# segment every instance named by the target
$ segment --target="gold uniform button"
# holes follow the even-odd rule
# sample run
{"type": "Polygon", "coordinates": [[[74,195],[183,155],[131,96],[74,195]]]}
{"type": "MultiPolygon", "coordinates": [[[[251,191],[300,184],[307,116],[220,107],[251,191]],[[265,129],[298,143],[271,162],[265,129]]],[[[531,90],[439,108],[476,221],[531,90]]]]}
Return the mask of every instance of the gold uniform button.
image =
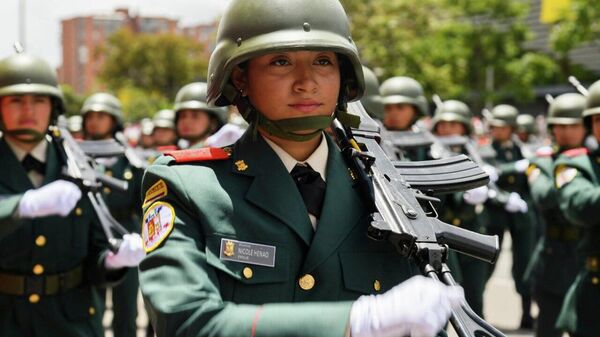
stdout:
{"type": "Polygon", "coordinates": [[[381,284],[379,280],[375,280],[373,286],[374,290],[378,292],[381,291],[381,284]]]}
{"type": "Polygon", "coordinates": [[[459,218],[455,218],[452,220],[452,224],[455,226],[460,226],[461,224],[461,220],[459,218]]]}
{"type": "Polygon", "coordinates": [[[88,311],[90,315],[91,316],[95,315],[96,311],[94,307],[89,307],[89,310],[88,311]]]}
{"type": "Polygon", "coordinates": [[[301,289],[306,290],[310,290],[314,287],[315,283],[315,280],[313,276],[309,274],[306,274],[299,279],[299,285],[301,289]]]}
{"type": "Polygon", "coordinates": [[[44,267],[40,264],[36,264],[33,268],[33,272],[35,275],[39,275],[43,274],[44,270],[44,267]]]}
{"type": "Polygon", "coordinates": [[[247,279],[251,279],[253,276],[253,270],[251,268],[247,267],[246,266],[243,270],[243,276],[247,279]]]}
{"type": "Polygon", "coordinates": [[[596,277],[593,277],[592,280],[592,284],[595,285],[596,285],[600,284],[600,278],[596,277]]]}
{"type": "Polygon", "coordinates": [[[103,191],[105,195],[106,194],[110,194],[111,193],[111,189],[108,187],[104,187],[103,191]]]}
{"type": "Polygon", "coordinates": [[[78,206],[75,210],[76,217],[77,216],[81,216],[82,214],[82,209],[79,207],[78,206]]]}
{"type": "Polygon", "coordinates": [[[508,177],[508,181],[510,184],[514,184],[515,182],[515,177],[511,175],[511,176],[508,177]]]}
{"type": "Polygon", "coordinates": [[[36,246],[40,247],[45,246],[46,242],[47,241],[45,236],[41,235],[40,234],[37,238],[36,236],[35,242],[36,246]]]}
{"type": "Polygon", "coordinates": [[[133,176],[132,172],[131,171],[128,171],[124,172],[124,179],[129,180],[131,180],[133,176]]]}
{"type": "Polygon", "coordinates": [[[104,174],[107,176],[112,177],[113,175],[112,171],[107,170],[104,174]]]}
{"type": "Polygon", "coordinates": [[[31,294],[28,299],[30,303],[38,303],[40,299],[40,296],[37,294],[31,294]]]}

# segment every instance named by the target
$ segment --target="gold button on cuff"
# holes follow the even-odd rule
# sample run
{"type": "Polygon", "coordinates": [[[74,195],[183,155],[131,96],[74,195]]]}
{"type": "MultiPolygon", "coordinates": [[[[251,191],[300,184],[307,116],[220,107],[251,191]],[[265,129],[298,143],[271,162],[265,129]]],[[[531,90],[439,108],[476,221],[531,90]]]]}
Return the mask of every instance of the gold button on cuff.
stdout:
{"type": "Polygon", "coordinates": [[[44,270],[44,267],[40,264],[36,264],[33,268],[33,272],[35,275],[39,275],[43,274],[44,270]]]}
{"type": "Polygon", "coordinates": [[[592,280],[592,284],[595,285],[599,285],[600,283],[600,278],[596,277],[593,277],[592,280]]]}
{"type": "Polygon", "coordinates": [[[378,292],[381,291],[381,284],[379,280],[375,280],[373,286],[374,290],[378,292]]]}
{"type": "Polygon", "coordinates": [[[28,298],[29,302],[32,303],[38,303],[40,299],[40,296],[37,294],[31,294],[28,298]]]}
{"type": "Polygon", "coordinates": [[[40,235],[36,237],[35,242],[36,246],[41,247],[45,245],[47,240],[46,241],[46,237],[42,235],[40,235]]]}
{"type": "Polygon", "coordinates": [[[243,270],[243,276],[247,279],[249,279],[253,277],[253,270],[251,268],[247,267],[246,266],[243,270]]]}
{"type": "Polygon", "coordinates": [[[79,207],[78,206],[75,210],[75,214],[78,216],[81,216],[82,214],[82,209],[79,207]]]}
{"type": "Polygon", "coordinates": [[[96,311],[94,307],[89,307],[89,310],[88,311],[90,316],[91,316],[95,315],[96,311]]]}
{"type": "Polygon", "coordinates": [[[306,290],[310,290],[314,287],[315,283],[315,280],[313,276],[309,274],[306,274],[299,279],[299,285],[301,289],[306,290]]]}

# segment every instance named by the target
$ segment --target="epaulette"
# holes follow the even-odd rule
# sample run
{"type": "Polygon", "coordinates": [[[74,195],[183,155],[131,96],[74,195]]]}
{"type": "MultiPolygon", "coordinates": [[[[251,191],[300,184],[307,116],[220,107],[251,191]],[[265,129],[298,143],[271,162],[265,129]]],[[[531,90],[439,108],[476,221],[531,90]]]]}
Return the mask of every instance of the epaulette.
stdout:
{"type": "Polygon", "coordinates": [[[205,147],[205,148],[182,150],[168,151],[164,152],[164,156],[170,156],[174,158],[176,163],[181,163],[196,162],[218,160],[224,160],[229,158],[230,154],[225,150],[221,148],[213,148],[205,147]]]}
{"type": "Polygon", "coordinates": [[[553,155],[554,151],[551,146],[543,146],[536,150],[536,153],[535,153],[537,157],[549,157],[553,155]]]}
{"type": "Polygon", "coordinates": [[[589,153],[588,149],[584,147],[579,147],[581,148],[576,148],[568,150],[562,153],[565,155],[572,158],[584,155],[586,155],[589,153]]]}

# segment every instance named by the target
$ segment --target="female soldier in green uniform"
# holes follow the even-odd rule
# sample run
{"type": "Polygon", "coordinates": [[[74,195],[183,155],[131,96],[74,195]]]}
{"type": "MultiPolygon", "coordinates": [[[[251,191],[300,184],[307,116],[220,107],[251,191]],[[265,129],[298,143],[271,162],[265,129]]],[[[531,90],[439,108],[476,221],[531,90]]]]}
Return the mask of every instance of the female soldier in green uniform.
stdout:
{"type": "Polygon", "coordinates": [[[370,241],[366,236],[368,213],[361,202],[340,152],[323,130],[329,126],[333,114],[344,114],[346,101],[359,99],[364,89],[362,71],[356,48],[352,41],[345,12],[337,0],[233,0],[220,23],[216,49],[210,60],[208,100],[222,106],[234,103],[252,127],[232,147],[173,152],[161,158],[146,172],[143,183],[144,213],[142,236],[148,255],[140,266],[141,289],[158,336],[334,336],[435,335],[446,322],[451,308],[461,296],[459,290],[422,277],[397,285],[413,273],[407,261],[400,259],[388,243],[370,241]]]}
{"type": "MultiPolygon", "coordinates": [[[[554,168],[555,182],[559,195],[560,208],[568,220],[582,229],[582,238],[579,246],[581,255],[585,257],[585,266],[581,268],[577,277],[567,292],[557,323],[557,327],[567,332],[574,337],[588,337],[597,336],[600,329],[600,322],[598,314],[598,309],[600,301],[600,218],[597,213],[600,206],[600,150],[589,152],[585,147],[565,152],[556,162],[554,168]]],[[[600,81],[596,81],[589,89],[589,94],[586,100],[586,107],[582,115],[586,128],[600,141],[600,81]]]]}

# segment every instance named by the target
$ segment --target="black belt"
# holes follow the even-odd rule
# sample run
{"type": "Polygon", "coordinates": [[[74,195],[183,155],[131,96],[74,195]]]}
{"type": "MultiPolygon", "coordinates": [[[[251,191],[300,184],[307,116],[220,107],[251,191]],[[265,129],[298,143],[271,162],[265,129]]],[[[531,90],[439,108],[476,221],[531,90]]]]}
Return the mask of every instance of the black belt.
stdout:
{"type": "Polygon", "coordinates": [[[570,242],[577,242],[580,238],[580,229],[572,227],[552,226],[548,226],[546,229],[546,238],[559,241],[570,242]]]}
{"type": "Polygon", "coordinates": [[[19,296],[26,296],[34,294],[43,295],[54,295],[66,292],[79,286],[83,280],[83,267],[80,265],[70,270],[59,274],[37,276],[33,275],[23,275],[0,272],[0,294],[19,296]]]}
{"type": "Polygon", "coordinates": [[[600,270],[600,258],[596,256],[590,256],[586,258],[586,269],[591,272],[599,272],[600,270]]]}

